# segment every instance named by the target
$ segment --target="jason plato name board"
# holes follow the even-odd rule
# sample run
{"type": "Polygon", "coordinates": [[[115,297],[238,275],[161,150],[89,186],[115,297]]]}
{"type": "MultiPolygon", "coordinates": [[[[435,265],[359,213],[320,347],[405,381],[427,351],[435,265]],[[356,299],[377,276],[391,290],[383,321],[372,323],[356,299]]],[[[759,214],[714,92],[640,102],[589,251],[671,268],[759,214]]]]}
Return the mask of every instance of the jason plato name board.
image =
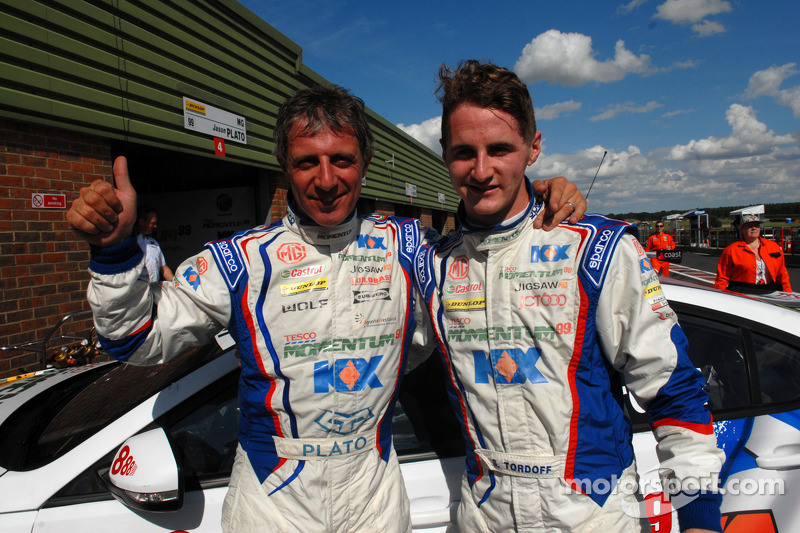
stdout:
{"type": "Polygon", "coordinates": [[[246,144],[246,122],[245,118],[226,111],[183,96],[184,123],[185,129],[193,130],[230,141],[246,144]]]}

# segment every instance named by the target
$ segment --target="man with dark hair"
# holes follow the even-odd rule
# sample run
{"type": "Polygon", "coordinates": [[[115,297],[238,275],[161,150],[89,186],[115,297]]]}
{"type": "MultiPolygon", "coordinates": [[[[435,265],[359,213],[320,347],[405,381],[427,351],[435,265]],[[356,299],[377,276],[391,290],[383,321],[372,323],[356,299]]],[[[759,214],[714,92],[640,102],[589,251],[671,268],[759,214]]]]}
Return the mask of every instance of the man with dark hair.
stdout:
{"type": "MultiPolygon", "coordinates": [[[[363,102],[340,87],[301,90],[280,107],[276,128],[276,154],[290,187],[286,217],[267,227],[258,227],[213,243],[178,267],[174,282],[155,287],[140,281],[143,254],[131,236],[137,201],[123,157],[114,163],[115,189],[101,179],[82,191],[66,216],[72,227],[92,245],[89,297],[102,346],[111,356],[135,364],[156,364],[190,346],[213,342],[213,335],[227,327],[237,342],[242,368],[239,390],[241,417],[238,449],[223,512],[224,532],[289,531],[410,531],[408,500],[392,443],[392,413],[413,341],[426,356],[417,318],[423,313],[415,298],[411,266],[424,232],[417,220],[355,213],[355,207],[374,148],[363,102]],[[366,330],[357,314],[374,319],[366,330]]],[[[556,212],[565,198],[579,205],[579,217],[585,205],[575,187],[562,179],[550,184],[556,212]]]]}
{"type": "Polygon", "coordinates": [[[145,256],[145,262],[146,272],[150,283],[157,283],[161,281],[171,281],[175,275],[166,263],[163,253],[159,244],[152,235],[157,226],[158,218],[156,210],[148,206],[139,206],[137,209],[137,218],[135,227],[137,235],[137,241],[145,256]]]}
{"type": "Polygon", "coordinates": [[[716,479],[724,456],[716,446],[701,375],[688,360],[686,340],[631,225],[595,215],[544,234],[531,223],[542,207],[524,172],[539,156],[541,143],[528,90],[512,71],[491,64],[468,60],[455,69],[441,68],[439,94],[443,105],[442,146],[451,181],[461,198],[458,214],[460,229],[444,241],[430,244],[416,276],[426,302],[448,376],[450,398],[465,435],[467,462],[457,520],[461,531],[591,531],[626,532],[651,530],[631,488],[636,480],[630,424],[623,410],[622,384],[649,413],[657,441],[664,485],[686,491],[672,496],[683,532],[701,528],[719,532],[720,516],[716,479]]]}

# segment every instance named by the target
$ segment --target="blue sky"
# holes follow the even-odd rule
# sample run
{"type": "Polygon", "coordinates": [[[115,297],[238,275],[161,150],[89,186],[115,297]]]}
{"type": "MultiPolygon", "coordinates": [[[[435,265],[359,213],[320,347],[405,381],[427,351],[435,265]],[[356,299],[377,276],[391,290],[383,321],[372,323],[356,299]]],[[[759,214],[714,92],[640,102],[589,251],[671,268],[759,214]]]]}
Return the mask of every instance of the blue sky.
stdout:
{"type": "Polygon", "coordinates": [[[543,153],[527,174],[532,178],[566,175],[586,194],[596,171],[598,175],[589,197],[590,210],[602,213],[665,210],[683,211],[697,207],[738,206],[800,200],[800,3],[795,0],[568,0],[557,2],[504,0],[500,2],[444,1],[373,2],[342,0],[242,0],[243,4],[303,48],[303,62],[328,80],[346,87],[366,101],[366,105],[440,154],[438,146],[441,109],[433,94],[438,66],[472,58],[488,60],[512,69],[529,85],[543,139],[543,153]],[[607,154],[598,173],[604,150],[607,154]]]}

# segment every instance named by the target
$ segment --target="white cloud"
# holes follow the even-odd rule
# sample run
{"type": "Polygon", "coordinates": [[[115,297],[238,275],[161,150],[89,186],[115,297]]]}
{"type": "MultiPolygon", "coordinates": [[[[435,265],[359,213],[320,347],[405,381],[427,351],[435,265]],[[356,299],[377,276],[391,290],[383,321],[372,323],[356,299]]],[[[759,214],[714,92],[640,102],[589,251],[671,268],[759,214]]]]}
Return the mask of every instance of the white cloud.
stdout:
{"type": "Polygon", "coordinates": [[[644,4],[648,0],[633,0],[627,4],[624,4],[618,7],[618,12],[622,13],[626,13],[631,11],[635,9],[644,4]]]}
{"type": "Polygon", "coordinates": [[[656,17],[664,19],[677,24],[698,23],[708,16],[731,11],[732,10],[730,2],[723,0],[667,0],[666,2],[658,6],[656,17]]]}
{"type": "Polygon", "coordinates": [[[696,110],[692,109],[678,109],[680,110],[675,110],[665,113],[660,117],[665,118],[671,118],[671,117],[683,114],[689,114],[694,112],[696,110]]]}
{"type": "Polygon", "coordinates": [[[710,207],[722,205],[750,205],[754,203],[786,201],[787,196],[796,197],[797,177],[800,173],[800,134],[778,135],[758,121],[752,108],[734,103],[725,114],[732,131],[727,137],[711,137],[653,151],[645,154],[635,145],[619,151],[598,146],[568,154],[550,154],[545,150],[528,172],[532,178],[541,179],[562,175],[575,182],[586,195],[596,172],[597,176],[589,197],[590,211],[604,213],[667,210],[679,212],[698,207],[710,207]],[[608,152],[602,166],[598,169],[604,150],[608,152]]]}
{"type": "Polygon", "coordinates": [[[607,83],[622,80],[628,73],[646,73],[651,71],[649,55],[643,54],[638,56],[627,50],[622,39],[616,42],[614,59],[601,62],[594,58],[595,53],[592,48],[592,37],[577,33],[562,33],[554,28],[539,35],[526,45],[515,65],[514,70],[525,83],[533,83],[542,81],[569,86],[578,86],[591,82],[607,83]]]}
{"type": "Polygon", "coordinates": [[[401,123],[396,126],[404,131],[424,145],[428,147],[438,154],[441,154],[441,146],[439,142],[441,135],[441,124],[442,122],[441,115],[424,121],[420,124],[413,124],[406,126],[401,123]]]}
{"type": "Polygon", "coordinates": [[[732,129],[731,135],[724,137],[718,137],[714,136],[699,140],[692,140],[687,144],[674,146],[669,151],[667,159],[674,161],[683,161],[693,159],[733,159],[768,154],[776,147],[797,143],[800,139],[800,135],[795,134],[777,135],[771,130],[767,130],[766,125],[758,120],[752,107],[736,104],[732,104],[726,113],[726,119],[732,129]]]}
{"type": "Polygon", "coordinates": [[[772,97],[781,105],[791,107],[795,117],[800,117],[800,86],[782,90],[778,89],[785,79],[798,73],[795,67],[796,63],[788,63],[779,67],[775,66],[757,72],[751,76],[745,94],[745,98],[755,98],[761,96],[768,96],[772,97]]]}
{"type": "Polygon", "coordinates": [[[657,7],[656,18],[660,18],[676,24],[691,24],[692,29],[702,38],[710,35],[725,32],[724,26],[719,22],[706,20],[706,17],[732,11],[731,3],[724,0],[668,0],[657,7]]]}
{"type": "Polygon", "coordinates": [[[692,29],[701,37],[705,37],[716,34],[726,32],[725,27],[721,24],[714,21],[705,20],[697,24],[692,25],[692,29]]]}
{"type": "Polygon", "coordinates": [[[662,104],[652,101],[643,106],[638,106],[631,102],[627,102],[622,104],[617,104],[609,106],[601,113],[590,118],[591,121],[598,121],[611,119],[621,114],[637,114],[646,113],[658,108],[662,107],[662,104]]]}
{"type": "Polygon", "coordinates": [[[535,110],[535,116],[536,120],[551,120],[557,118],[563,114],[568,114],[574,111],[580,110],[583,103],[570,100],[564,102],[540,107],[535,110]]]}

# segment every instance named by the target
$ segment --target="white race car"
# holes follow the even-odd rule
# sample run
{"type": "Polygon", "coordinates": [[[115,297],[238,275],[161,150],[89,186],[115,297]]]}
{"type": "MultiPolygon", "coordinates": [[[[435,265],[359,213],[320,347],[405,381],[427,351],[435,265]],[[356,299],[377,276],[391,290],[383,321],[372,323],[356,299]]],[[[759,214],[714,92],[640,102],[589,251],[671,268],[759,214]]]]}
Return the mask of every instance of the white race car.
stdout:
{"type": "MultiPolygon", "coordinates": [[[[145,368],[105,362],[72,369],[48,370],[0,385],[0,529],[3,533],[113,531],[159,532],[220,531],[221,508],[237,442],[238,420],[237,389],[239,368],[233,347],[184,353],[165,365],[145,368]]],[[[691,359],[704,374],[719,443],[728,456],[721,477],[726,491],[722,504],[725,532],[800,532],[800,381],[800,312],[708,289],[665,281],[664,289],[689,339],[691,359]]],[[[394,422],[395,442],[410,499],[414,532],[453,532],[463,470],[463,441],[445,394],[440,361],[433,358],[405,378],[394,422]]],[[[660,493],[653,438],[644,415],[628,405],[635,430],[634,443],[641,480],[642,516],[649,516],[654,532],[678,531],[676,517],[660,493]]]]}

